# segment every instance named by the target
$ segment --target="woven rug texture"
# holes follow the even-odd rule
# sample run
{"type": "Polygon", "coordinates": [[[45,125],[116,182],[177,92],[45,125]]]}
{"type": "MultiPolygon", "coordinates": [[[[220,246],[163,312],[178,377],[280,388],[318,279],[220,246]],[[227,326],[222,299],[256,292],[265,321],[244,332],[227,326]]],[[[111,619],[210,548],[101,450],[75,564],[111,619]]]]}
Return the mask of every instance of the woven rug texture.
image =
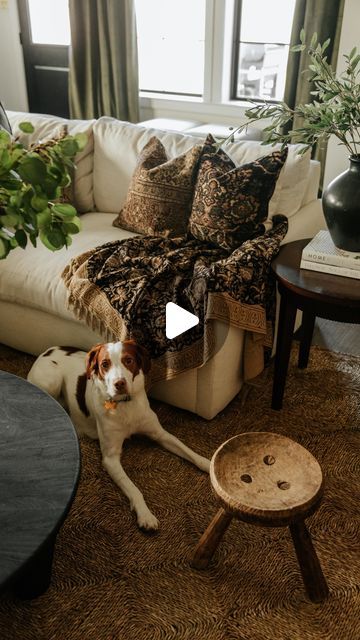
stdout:
{"type": "MultiPolygon", "coordinates": [[[[360,358],[312,348],[308,369],[299,371],[296,366],[297,346],[292,352],[282,412],[270,410],[272,368],[268,369],[242,391],[220,415],[210,422],[162,403],[152,403],[162,424],[196,451],[209,457],[223,441],[236,434],[248,431],[269,431],[289,436],[307,448],[320,461],[325,479],[325,495],[318,511],[307,521],[330,591],[330,597],[321,605],[312,604],[305,594],[288,528],[266,529],[233,520],[208,570],[196,571],[190,567],[189,560],[195,545],[217,509],[207,475],[144,438],[137,437],[126,443],[123,455],[124,468],[143,493],[150,508],[160,521],[160,530],[152,536],[139,531],[126,499],[102,468],[98,443],[81,439],[82,464],[81,479],[74,503],[57,539],[51,586],[45,594],[32,601],[19,601],[9,591],[0,596],[0,639],[5,640],[354,640],[360,638],[360,436],[360,358]]],[[[33,357],[0,347],[0,368],[25,376],[33,361],[33,357]]]]}

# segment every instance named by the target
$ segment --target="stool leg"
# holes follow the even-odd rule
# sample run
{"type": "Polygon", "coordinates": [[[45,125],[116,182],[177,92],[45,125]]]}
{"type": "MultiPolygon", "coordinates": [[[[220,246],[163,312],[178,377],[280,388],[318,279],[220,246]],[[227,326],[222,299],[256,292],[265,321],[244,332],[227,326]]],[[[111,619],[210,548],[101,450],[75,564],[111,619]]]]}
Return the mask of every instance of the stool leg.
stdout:
{"type": "Polygon", "coordinates": [[[196,547],[190,563],[193,568],[198,569],[203,569],[207,567],[219,544],[232,519],[232,515],[221,507],[201,537],[196,547]]]}
{"type": "Polygon", "coordinates": [[[290,525],[290,530],[304,584],[307,593],[312,602],[317,603],[321,602],[328,596],[329,590],[313,545],[312,540],[304,521],[299,521],[290,525]]]}
{"type": "Polygon", "coordinates": [[[299,353],[298,367],[302,369],[306,368],[308,363],[309,355],[311,344],[315,321],[316,316],[308,311],[303,311],[303,315],[301,329],[301,335],[299,353]]]}

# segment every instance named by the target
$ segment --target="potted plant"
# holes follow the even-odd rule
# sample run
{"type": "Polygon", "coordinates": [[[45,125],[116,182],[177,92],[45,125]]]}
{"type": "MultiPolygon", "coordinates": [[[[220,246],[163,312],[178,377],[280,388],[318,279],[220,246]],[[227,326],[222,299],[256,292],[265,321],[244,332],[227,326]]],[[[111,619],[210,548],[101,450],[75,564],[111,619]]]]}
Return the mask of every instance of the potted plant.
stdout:
{"type": "MultiPolygon", "coordinates": [[[[4,129],[0,129],[0,259],[6,257],[10,251],[18,247],[25,248],[29,240],[36,247],[38,237],[47,248],[53,251],[69,246],[72,240],[72,235],[79,232],[81,226],[76,210],[72,205],[63,201],[64,192],[71,182],[71,174],[74,168],[74,156],[86,146],[87,138],[85,134],[70,136],[65,129],[59,137],[32,146],[28,149],[4,129]]],[[[31,124],[24,122],[19,126],[24,133],[32,133],[34,130],[31,124]]]]}
{"type": "MultiPolygon", "coordinates": [[[[311,62],[309,66],[310,74],[309,82],[313,83],[314,102],[307,104],[299,104],[292,110],[284,101],[276,104],[258,104],[244,113],[249,120],[236,130],[244,129],[249,124],[262,119],[270,119],[271,123],[265,127],[263,144],[288,143],[304,143],[301,153],[318,143],[324,143],[333,135],[339,140],[339,144],[346,147],[349,153],[350,167],[327,186],[322,197],[323,209],[327,225],[333,241],[337,247],[350,251],[360,252],[360,86],[359,82],[360,66],[360,55],[355,47],[345,56],[346,66],[345,70],[337,76],[327,61],[325,53],[330,42],[329,38],[323,44],[317,43],[317,33],[312,36],[308,51],[311,62]],[[300,116],[300,124],[288,130],[295,116],[300,116]]],[[[300,44],[292,47],[291,51],[302,51],[307,48],[304,29],[300,34],[300,44]]]]}

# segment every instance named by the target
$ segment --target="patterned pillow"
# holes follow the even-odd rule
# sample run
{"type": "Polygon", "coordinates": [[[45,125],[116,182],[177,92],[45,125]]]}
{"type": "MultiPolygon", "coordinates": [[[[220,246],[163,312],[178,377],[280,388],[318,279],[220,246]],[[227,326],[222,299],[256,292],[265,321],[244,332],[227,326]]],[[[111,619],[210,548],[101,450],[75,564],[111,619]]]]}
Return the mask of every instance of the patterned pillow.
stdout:
{"type": "Polygon", "coordinates": [[[157,137],[153,136],[145,146],[142,151],[130,184],[125,204],[112,225],[122,228],[147,235],[171,237],[186,235],[199,160],[204,145],[196,145],[178,157],[168,160],[164,146],[157,137]]]}
{"type": "Polygon", "coordinates": [[[198,173],[189,225],[190,234],[197,239],[210,242],[229,250],[233,250],[243,242],[264,232],[263,224],[268,216],[268,207],[269,201],[274,191],[277,179],[287,157],[287,149],[274,152],[250,163],[237,167],[222,149],[216,150],[214,140],[210,134],[206,140],[198,173]]]}

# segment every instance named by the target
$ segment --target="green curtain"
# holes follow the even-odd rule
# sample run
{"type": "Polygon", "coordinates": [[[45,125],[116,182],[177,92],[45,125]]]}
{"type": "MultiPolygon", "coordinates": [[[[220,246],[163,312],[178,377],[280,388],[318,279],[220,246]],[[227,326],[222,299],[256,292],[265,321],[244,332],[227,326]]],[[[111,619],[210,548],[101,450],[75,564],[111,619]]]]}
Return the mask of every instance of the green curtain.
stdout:
{"type": "Polygon", "coordinates": [[[69,96],[70,114],[72,118],[89,119],[107,115],[123,120],[135,122],[139,121],[139,94],[136,22],[134,0],[69,0],[71,39],[69,70],[69,96]]]}
{"type": "MultiPolygon", "coordinates": [[[[327,57],[332,66],[336,68],[344,4],[344,0],[296,0],[290,46],[300,43],[299,33],[303,27],[306,33],[306,41],[308,42],[315,31],[318,35],[318,41],[322,43],[328,38],[332,39],[327,52],[327,57]]],[[[308,79],[310,74],[306,71],[310,62],[309,55],[305,52],[295,53],[290,52],[287,67],[284,101],[292,108],[299,104],[305,104],[310,102],[314,99],[311,94],[312,86],[308,79]]],[[[314,149],[314,157],[321,162],[322,172],[324,171],[326,152],[326,145],[314,149]]],[[[295,117],[292,127],[300,125],[300,119],[295,117]]]]}

